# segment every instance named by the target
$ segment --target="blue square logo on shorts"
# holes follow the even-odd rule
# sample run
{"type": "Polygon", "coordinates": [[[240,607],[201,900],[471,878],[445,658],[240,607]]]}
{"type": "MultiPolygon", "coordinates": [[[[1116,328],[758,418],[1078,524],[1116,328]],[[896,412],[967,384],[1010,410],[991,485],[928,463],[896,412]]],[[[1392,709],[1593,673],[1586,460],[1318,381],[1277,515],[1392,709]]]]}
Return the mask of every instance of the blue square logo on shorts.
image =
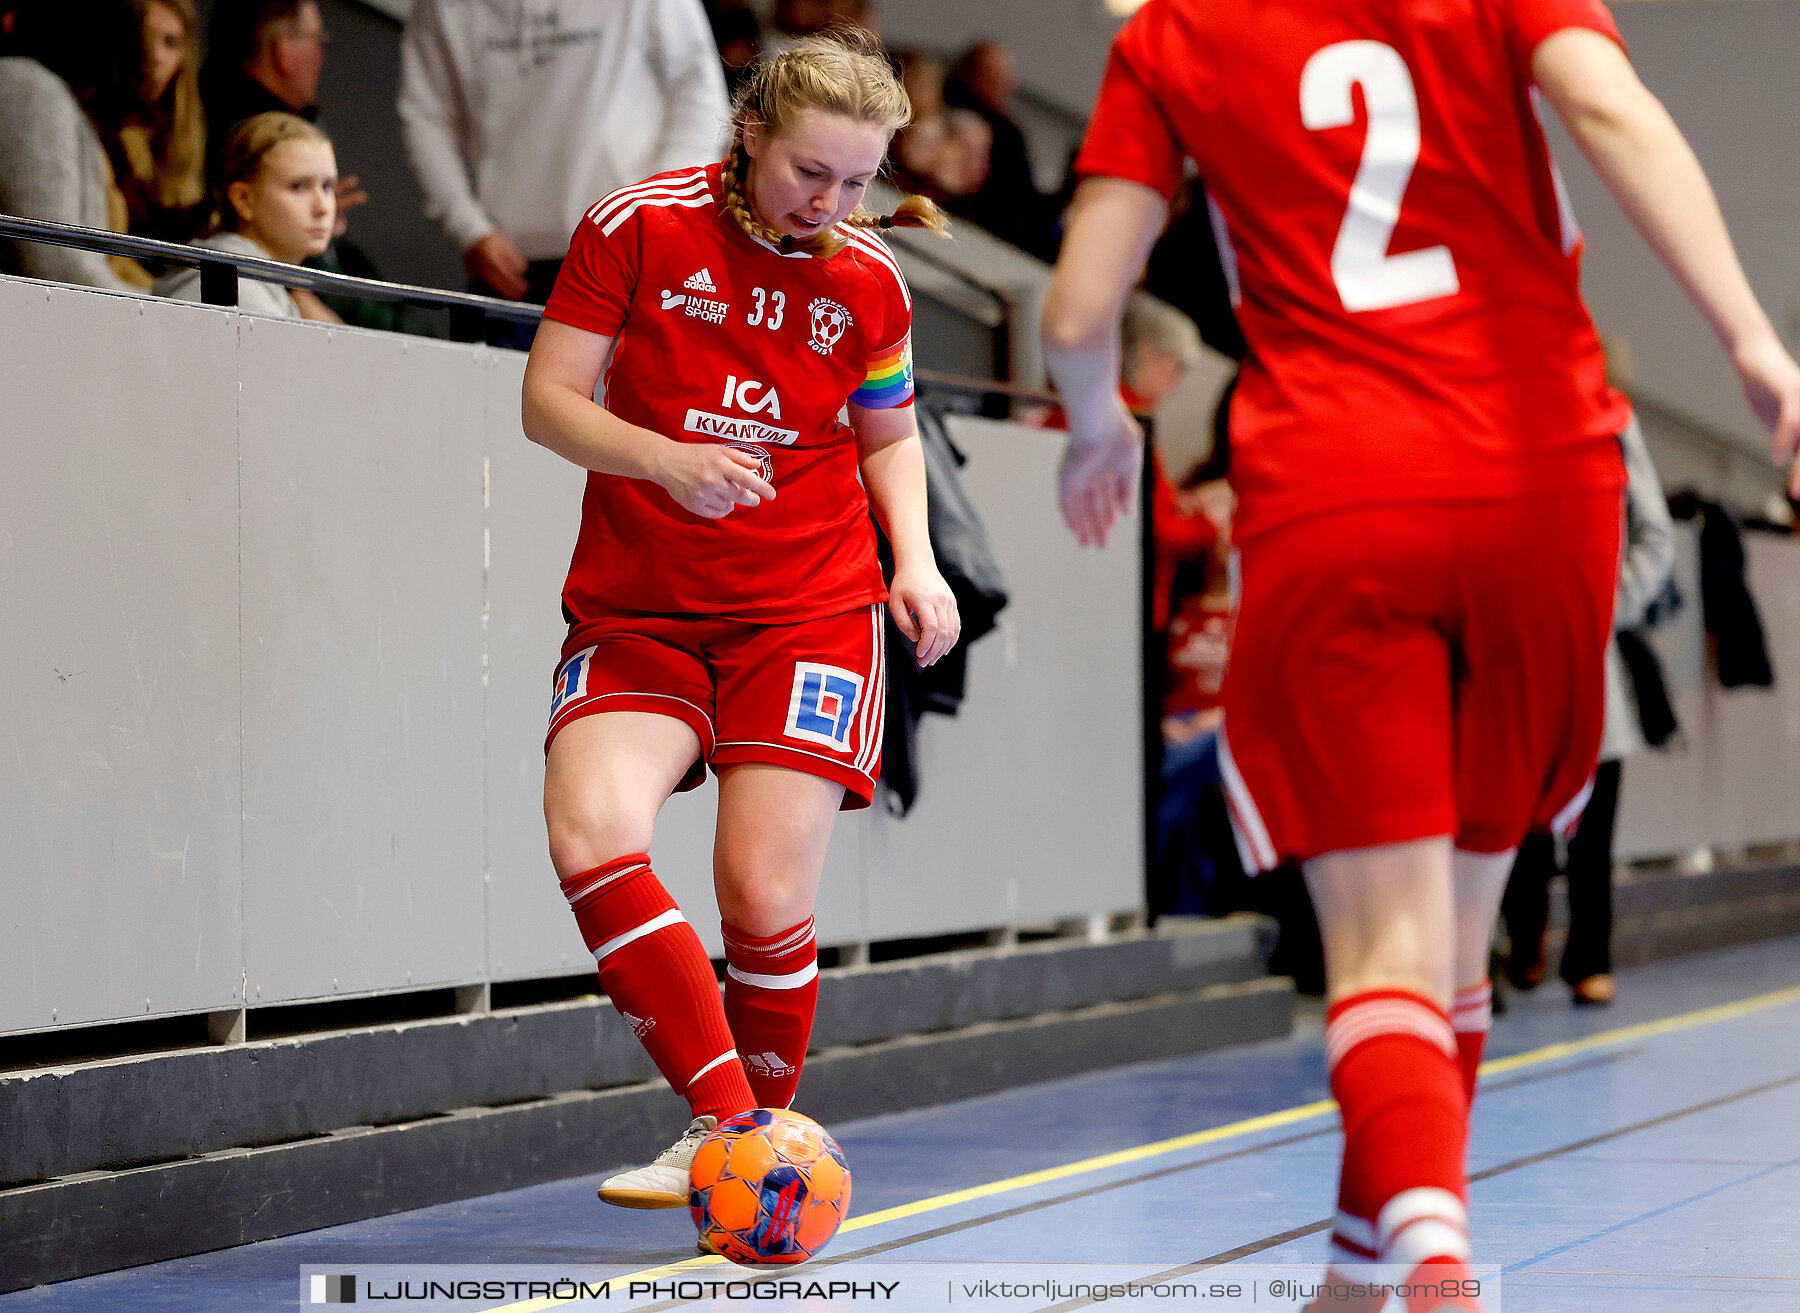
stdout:
{"type": "Polygon", "coordinates": [[[571,656],[558,673],[554,688],[549,718],[553,722],[561,710],[571,702],[585,695],[586,691],[588,674],[596,648],[588,647],[571,656]]]}
{"type": "Polygon", "coordinates": [[[864,685],[862,676],[834,666],[797,662],[786,728],[786,736],[816,743],[840,752],[849,751],[852,728],[864,685]]]}

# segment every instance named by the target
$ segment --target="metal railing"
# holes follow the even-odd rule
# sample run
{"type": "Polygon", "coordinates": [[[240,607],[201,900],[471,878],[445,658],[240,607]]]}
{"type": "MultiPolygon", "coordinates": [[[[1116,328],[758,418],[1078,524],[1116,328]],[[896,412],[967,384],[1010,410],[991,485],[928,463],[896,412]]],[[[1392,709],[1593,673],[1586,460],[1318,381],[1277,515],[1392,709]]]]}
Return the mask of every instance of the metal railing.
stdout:
{"type": "Polygon", "coordinates": [[[0,236],[132,258],[147,258],[199,269],[202,304],[234,308],[238,303],[238,278],[246,277],[287,287],[449,311],[452,337],[458,340],[479,340],[486,319],[535,323],[542,315],[541,305],[364,278],[284,263],[275,259],[244,255],[77,226],[0,214],[0,236]]]}

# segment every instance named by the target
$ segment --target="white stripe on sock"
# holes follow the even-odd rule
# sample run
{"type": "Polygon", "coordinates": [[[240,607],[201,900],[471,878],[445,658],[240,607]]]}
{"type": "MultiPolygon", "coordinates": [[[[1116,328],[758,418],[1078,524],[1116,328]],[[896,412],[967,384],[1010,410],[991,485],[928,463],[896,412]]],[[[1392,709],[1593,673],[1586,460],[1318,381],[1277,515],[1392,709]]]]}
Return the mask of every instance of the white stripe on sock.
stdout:
{"type": "Polygon", "coordinates": [[[1334,1069],[1358,1044],[1385,1034],[1410,1034],[1426,1040],[1454,1059],[1457,1054],[1456,1042],[1449,1023],[1442,1015],[1422,1001],[1382,998],[1355,1005],[1327,1025],[1325,1036],[1328,1069],[1334,1069]]]}
{"type": "Polygon", "coordinates": [[[735,1049],[729,1049],[724,1052],[701,1068],[690,1080],[687,1087],[691,1089],[693,1084],[712,1071],[728,1062],[739,1060],[739,1055],[735,1049]]]}
{"type": "Polygon", "coordinates": [[[649,862],[635,864],[622,870],[613,872],[599,878],[578,891],[566,894],[567,900],[572,907],[595,891],[626,876],[648,869],[649,862]]]}
{"type": "Polygon", "coordinates": [[[642,937],[676,924],[685,924],[685,918],[678,909],[671,909],[602,944],[592,951],[597,963],[604,961],[606,957],[642,937]]]}
{"type": "Polygon", "coordinates": [[[772,990],[789,990],[801,988],[817,978],[818,970],[816,960],[800,970],[787,974],[771,975],[745,972],[728,963],[725,971],[729,977],[745,985],[772,990]]]}
{"type": "Polygon", "coordinates": [[[1442,1188],[1421,1186],[1402,1191],[1391,1198],[1381,1210],[1375,1229],[1382,1260],[1415,1263],[1437,1255],[1466,1259],[1469,1255],[1467,1209],[1455,1194],[1442,1188]],[[1406,1234],[1422,1227],[1430,1228],[1419,1240],[1409,1240],[1406,1234]],[[1454,1242],[1443,1239],[1444,1231],[1456,1238],[1454,1242]]]}

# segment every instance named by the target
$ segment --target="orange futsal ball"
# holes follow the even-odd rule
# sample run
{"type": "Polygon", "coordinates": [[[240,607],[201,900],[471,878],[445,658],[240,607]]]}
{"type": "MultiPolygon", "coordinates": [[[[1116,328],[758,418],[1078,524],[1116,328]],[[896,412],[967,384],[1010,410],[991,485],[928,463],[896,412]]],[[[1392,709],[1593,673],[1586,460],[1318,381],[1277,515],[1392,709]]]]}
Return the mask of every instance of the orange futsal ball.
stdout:
{"type": "Polygon", "coordinates": [[[691,1168],[689,1209],[701,1236],[716,1252],[738,1265],[756,1267],[795,1264],[814,1258],[829,1242],[848,1213],[852,1177],[840,1146],[818,1123],[800,1113],[782,1109],[756,1109],[722,1121],[700,1146],[691,1168]]]}

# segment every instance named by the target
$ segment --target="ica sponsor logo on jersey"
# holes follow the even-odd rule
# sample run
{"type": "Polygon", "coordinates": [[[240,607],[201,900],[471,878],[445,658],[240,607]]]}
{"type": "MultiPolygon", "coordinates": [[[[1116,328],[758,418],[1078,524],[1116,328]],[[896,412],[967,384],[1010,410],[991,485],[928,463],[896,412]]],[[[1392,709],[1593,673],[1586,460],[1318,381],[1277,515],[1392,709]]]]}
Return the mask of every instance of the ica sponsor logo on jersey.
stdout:
{"type": "Polygon", "coordinates": [[[786,736],[819,744],[840,752],[849,751],[851,730],[864,686],[863,676],[829,665],[801,662],[796,664],[786,728],[786,736]]]}
{"type": "Polygon", "coordinates": [[[844,332],[854,321],[849,311],[840,304],[827,298],[821,297],[816,299],[809,305],[810,321],[809,345],[822,355],[829,355],[844,332]]]}
{"type": "MultiPolygon", "coordinates": [[[[767,421],[690,409],[685,422],[686,430],[732,443],[755,443],[777,445],[791,445],[798,439],[798,431],[780,428],[767,421]]],[[[769,421],[779,421],[782,415],[779,397],[774,387],[755,380],[728,375],[720,405],[744,412],[751,417],[767,413],[769,421]]]]}

